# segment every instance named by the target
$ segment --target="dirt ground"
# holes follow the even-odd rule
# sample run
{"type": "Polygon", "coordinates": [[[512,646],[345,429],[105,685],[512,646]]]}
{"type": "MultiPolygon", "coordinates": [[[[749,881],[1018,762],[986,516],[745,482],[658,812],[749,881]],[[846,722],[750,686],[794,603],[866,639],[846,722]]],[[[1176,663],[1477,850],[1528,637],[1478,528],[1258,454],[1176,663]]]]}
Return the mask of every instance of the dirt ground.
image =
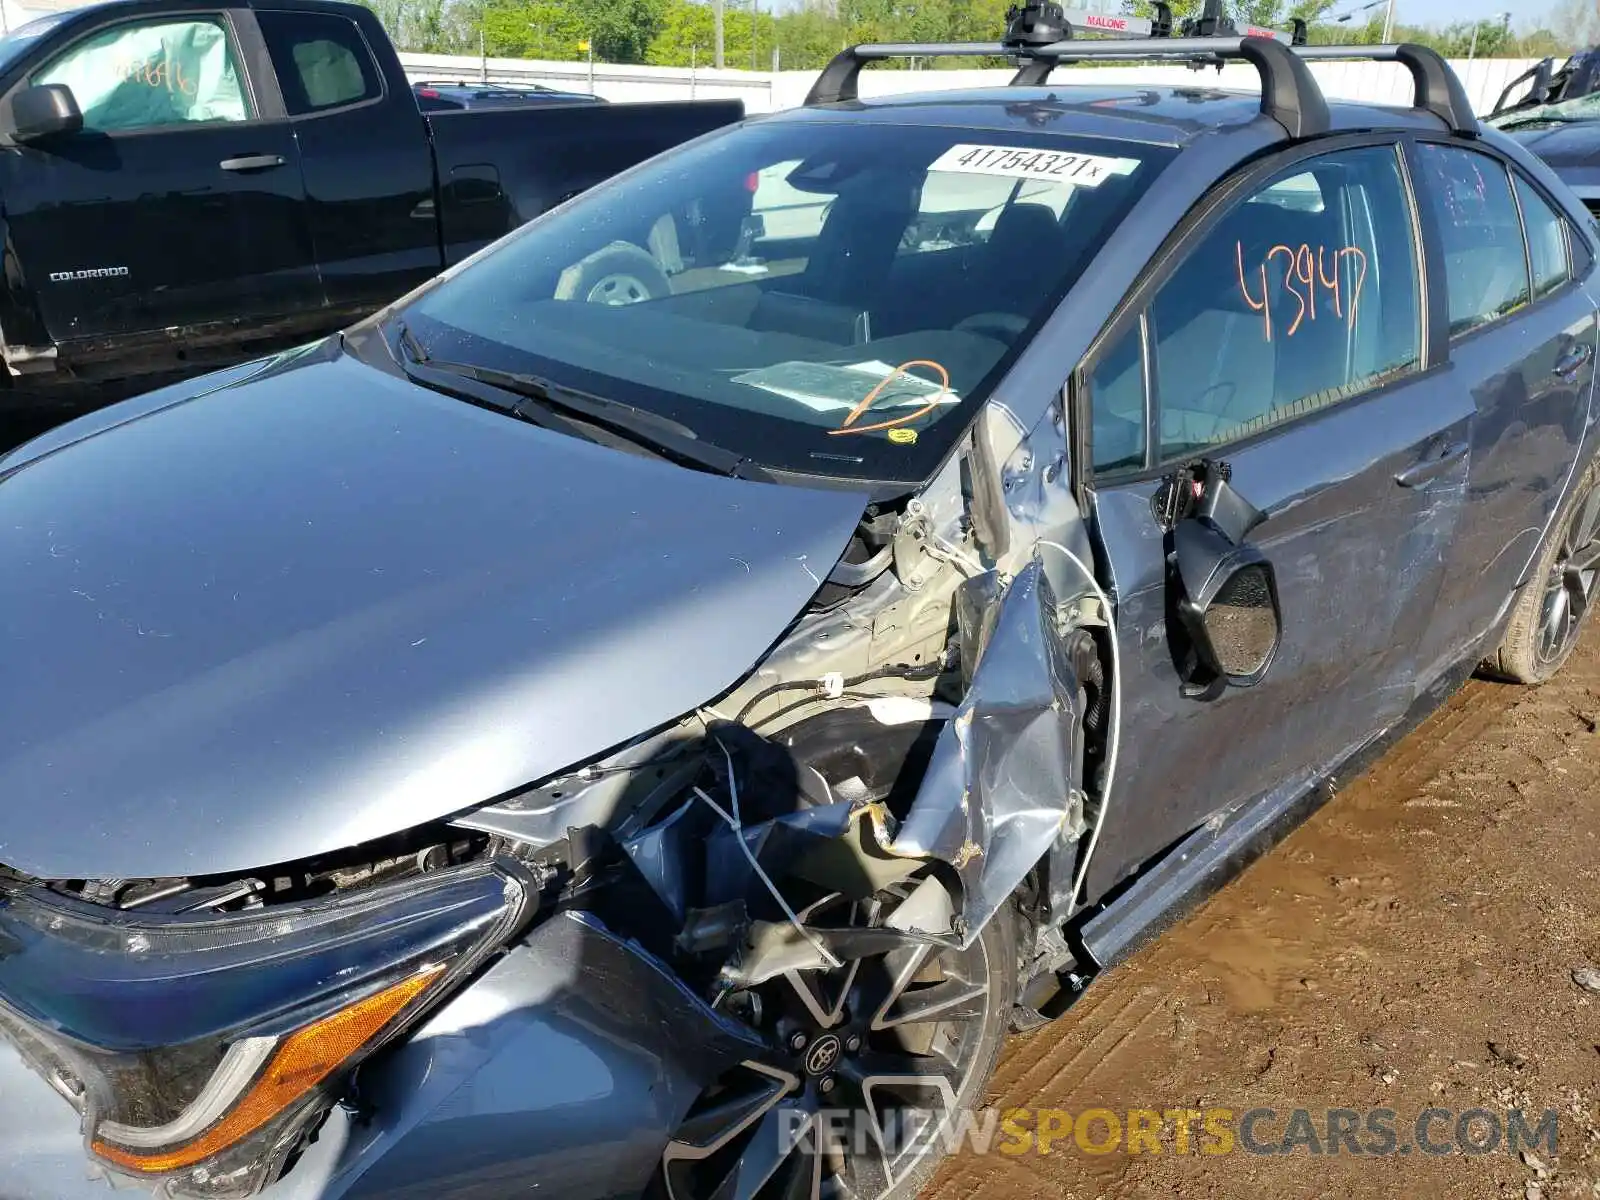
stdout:
{"type": "MultiPolygon", "coordinates": [[[[1059,1023],[1011,1042],[990,1096],[996,1108],[1108,1109],[1125,1123],[1129,1110],[1273,1108],[1254,1140],[1280,1143],[1294,1108],[1308,1109],[1319,1131],[1327,1109],[1393,1109],[1401,1146],[1410,1141],[1417,1115],[1432,1107],[1451,1110],[1452,1118],[1427,1128],[1432,1143],[1453,1142],[1454,1115],[1473,1108],[1525,1110],[1530,1127],[1545,1109],[1558,1110],[1556,1157],[1539,1148],[1530,1162],[1501,1148],[1483,1155],[1390,1155],[1203,1153],[1197,1137],[1181,1155],[1170,1132],[1158,1152],[1086,1154],[1068,1136],[1043,1154],[968,1153],[947,1163],[928,1194],[940,1200],[1006,1196],[1239,1198],[1300,1197],[1600,1198],[1600,999],[1574,982],[1573,970],[1600,963],[1600,631],[1593,628],[1555,682],[1533,690],[1475,681],[1278,847],[1159,941],[1097,981],[1059,1023]]],[[[1097,1123],[1088,1145],[1105,1145],[1109,1127],[1097,1123]]]]}

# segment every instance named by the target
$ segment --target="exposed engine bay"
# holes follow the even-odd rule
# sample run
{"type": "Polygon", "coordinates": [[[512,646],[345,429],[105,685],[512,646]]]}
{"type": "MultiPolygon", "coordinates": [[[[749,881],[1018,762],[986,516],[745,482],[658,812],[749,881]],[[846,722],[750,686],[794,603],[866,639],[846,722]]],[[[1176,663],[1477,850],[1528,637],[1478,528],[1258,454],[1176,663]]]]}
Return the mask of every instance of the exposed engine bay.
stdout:
{"type": "Polygon", "coordinates": [[[52,881],[50,889],[98,905],[152,915],[233,913],[347,893],[478,860],[506,857],[529,867],[541,888],[540,909],[588,911],[674,966],[709,1000],[787,971],[827,965],[827,946],[796,914],[828,896],[861,901],[888,885],[932,874],[957,901],[947,923],[924,933],[960,945],[1020,888],[1032,932],[1022,952],[1040,983],[1033,1002],[1047,1011],[1074,963],[1058,928],[1069,914],[1080,842],[1095,816],[1095,773],[1102,757],[1108,690],[1094,631],[1098,614],[1078,603],[1060,612],[1037,561],[1009,574],[979,532],[972,465],[964,454],[920,498],[868,505],[844,555],[820,582],[813,601],[751,675],[704,707],[586,764],[465,813],[316,859],[272,865],[246,876],[52,881]],[[1064,795],[1032,794],[1012,765],[1013,754],[1026,759],[1026,778],[1089,781],[1064,795]],[[985,650],[998,639],[997,661],[985,663],[985,650]],[[1074,626],[1057,641],[1051,624],[1074,626]]]}
{"type": "MultiPolygon", "coordinates": [[[[611,1011],[621,1044],[673,1058],[677,1093],[659,1098],[654,1159],[629,1168],[632,1180],[652,1171],[671,1198],[718,1191],[750,1129],[725,1119],[736,1094],[806,1128],[843,1100],[870,1116],[881,1155],[840,1159],[830,1168],[854,1194],[881,1194],[883,1181],[845,1175],[918,1162],[937,1117],[971,1102],[962,1081],[986,1078],[1003,1028],[1036,1025],[1070,1006],[1094,967],[1069,941],[1103,800],[1111,687],[1103,660],[1108,604],[1082,563],[1092,552],[1039,538],[1017,539],[1032,557],[1007,552],[1011,521],[982,426],[919,496],[867,504],[836,563],[788,562],[811,579],[810,601],[745,677],[690,712],[525,788],[354,846],[249,871],[162,878],[43,879],[0,874],[0,932],[25,948],[0,968],[0,1024],[38,1074],[79,1110],[92,1159],[114,1174],[161,1179],[169,1195],[251,1196],[317,1151],[318,1129],[363,1086],[362,1060],[388,1045],[395,1061],[436,1053],[404,1038],[466,981],[525,994],[568,979],[560,994],[603,1008],[640,992],[650,1000],[611,1011]],[[319,1029],[368,1021],[359,1053],[322,1060],[319,1029]],[[61,1023],[57,994],[87,978],[94,998],[61,1023]],[[301,965],[271,968],[272,987],[255,986],[263,962],[301,965]],[[140,1016],[130,1027],[120,1013],[135,995],[140,1016]]],[[[1035,511],[1066,512],[1060,489],[1039,487],[1035,511]]],[[[531,1023],[552,1020],[547,1001],[516,1001],[531,1023]]]]}

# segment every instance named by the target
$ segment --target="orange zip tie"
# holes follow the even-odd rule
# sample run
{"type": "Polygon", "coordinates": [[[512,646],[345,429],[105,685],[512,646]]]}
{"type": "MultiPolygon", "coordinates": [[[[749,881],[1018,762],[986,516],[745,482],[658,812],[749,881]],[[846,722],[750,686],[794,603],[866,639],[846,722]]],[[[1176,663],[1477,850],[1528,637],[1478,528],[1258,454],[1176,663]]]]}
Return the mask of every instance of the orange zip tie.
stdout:
{"type": "Polygon", "coordinates": [[[839,428],[827,431],[830,436],[857,434],[887,429],[914,421],[934,410],[950,391],[950,378],[947,370],[940,363],[930,360],[911,360],[896,367],[881,381],[845,417],[839,428]],[[855,426],[854,422],[867,412],[891,382],[902,375],[909,375],[910,367],[925,367],[937,372],[941,378],[941,389],[928,404],[911,413],[865,426],[855,426]]]}

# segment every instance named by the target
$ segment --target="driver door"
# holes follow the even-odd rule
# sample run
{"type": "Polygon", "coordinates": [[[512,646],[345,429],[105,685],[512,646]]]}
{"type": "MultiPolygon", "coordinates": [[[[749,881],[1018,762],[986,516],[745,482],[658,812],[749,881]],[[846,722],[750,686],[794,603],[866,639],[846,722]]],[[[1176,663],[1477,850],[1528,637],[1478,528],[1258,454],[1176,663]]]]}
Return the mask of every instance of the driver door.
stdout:
{"type": "Polygon", "coordinates": [[[1426,370],[1422,276],[1409,190],[1394,145],[1363,145],[1269,169],[1244,198],[1202,218],[1171,275],[1146,287],[1139,305],[1103,342],[1086,371],[1094,471],[1091,503],[1115,589],[1123,684],[1121,762],[1089,879],[1090,900],[1221,807],[1282,787],[1296,793],[1407,710],[1417,689],[1417,656],[1436,605],[1467,476],[1473,401],[1426,370]],[[1245,535],[1274,572],[1282,633],[1276,656],[1253,686],[1196,686],[1194,657],[1176,611],[1173,517],[1199,492],[1196,475],[1219,478],[1265,517],[1245,535]]]}
{"type": "Polygon", "coordinates": [[[16,258],[25,266],[52,341],[121,337],[177,327],[315,311],[323,298],[306,219],[298,151],[290,125],[245,83],[241,34],[254,36],[249,13],[191,13],[116,19],[109,8],[106,20],[82,32],[17,87],[49,83],[68,85],[83,115],[83,131],[0,154],[0,186],[16,258]]]}

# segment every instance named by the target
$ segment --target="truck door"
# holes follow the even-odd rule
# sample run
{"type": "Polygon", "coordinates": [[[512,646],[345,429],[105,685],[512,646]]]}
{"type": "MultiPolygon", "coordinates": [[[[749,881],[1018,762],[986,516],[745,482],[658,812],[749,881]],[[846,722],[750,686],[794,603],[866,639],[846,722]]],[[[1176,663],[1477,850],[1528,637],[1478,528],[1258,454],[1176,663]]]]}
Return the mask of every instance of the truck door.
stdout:
{"type": "Polygon", "coordinates": [[[261,7],[256,13],[300,148],[310,214],[311,234],[329,304],[337,310],[365,310],[383,306],[439,272],[442,264],[434,191],[434,168],[426,124],[392,50],[384,42],[383,68],[372,44],[384,35],[370,14],[357,10],[363,24],[339,14],[261,7]]]}
{"type": "Polygon", "coordinates": [[[0,188],[13,251],[34,294],[51,340],[60,343],[154,333],[175,327],[260,321],[321,306],[322,295],[310,242],[296,145],[270,78],[250,86],[243,65],[256,33],[249,13],[217,11],[111,19],[76,33],[12,90],[46,83],[67,85],[83,115],[83,130],[0,152],[0,188]]]}

